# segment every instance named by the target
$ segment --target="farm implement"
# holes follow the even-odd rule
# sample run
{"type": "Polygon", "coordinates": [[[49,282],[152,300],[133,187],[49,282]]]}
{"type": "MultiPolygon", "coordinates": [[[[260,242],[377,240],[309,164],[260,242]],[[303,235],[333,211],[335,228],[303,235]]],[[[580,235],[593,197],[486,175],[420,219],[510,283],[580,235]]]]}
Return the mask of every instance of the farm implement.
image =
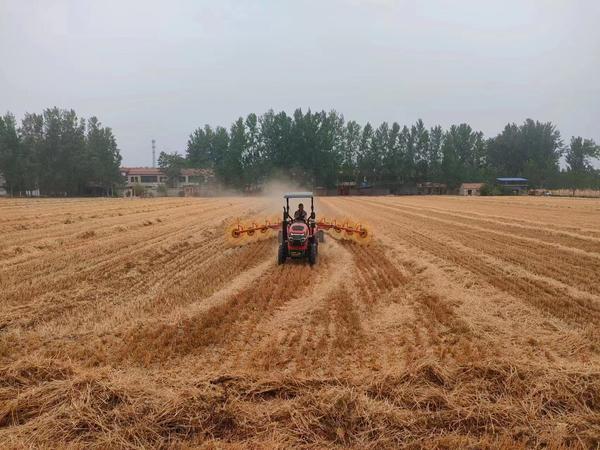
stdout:
{"type": "Polygon", "coordinates": [[[314,197],[312,192],[297,192],[284,194],[285,203],[283,207],[283,214],[281,219],[266,220],[262,222],[252,221],[244,223],[240,221],[234,223],[227,229],[227,238],[233,245],[242,244],[248,241],[271,237],[273,232],[277,232],[279,242],[277,262],[282,265],[288,258],[299,259],[306,258],[311,266],[317,262],[319,243],[323,243],[325,239],[325,231],[329,231],[335,237],[352,240],[364,244],[369,242],[371,238],[371,231],[363,224],[344,219],[338,220],[317,219],[314,207],[314,197]],[[289,199],[310,199],[310,214],[304,210],[301,203],[299,209],[294,216],[290,215],[289,199]]]}

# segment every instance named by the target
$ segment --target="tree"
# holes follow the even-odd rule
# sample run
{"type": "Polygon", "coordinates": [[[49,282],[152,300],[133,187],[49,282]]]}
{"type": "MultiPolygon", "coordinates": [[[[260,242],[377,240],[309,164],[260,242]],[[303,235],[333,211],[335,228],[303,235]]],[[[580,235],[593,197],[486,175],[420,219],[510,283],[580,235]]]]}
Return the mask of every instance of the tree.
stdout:
{"type": "Polygon", "coordinates": [[[427,161],[429,173],[429,177],[431,181],[439,181],[441,177],[442,150],[444,133],[442,127],[438,125],[430,129],[430,137],[427,155],[427,161]]]}
{"type": "Polygon", "coordinates": [[[426,129],[422,120],[419,118],[415,125],[412,126],[411,131],[412,139],[414,143],[415,165],[415,177],[416,181],[425,181],[428,179],[429,165],[428,161],[429,157],[429,131],[426,129]]]}
{"type": "Polygon", "coordinates": [[[584,139],[581,137],[572,137],[570,143],[565,152],[565,159],[568,166],[567,175],[568,182],[573,191],[593,185],[596,172],[591,163],[592,158],[596,158],[600,157],[600,147],[591,139],[584,139]]]}
{"type": "Polygon", "coordinates": [[[121,156],[114,136],[111,129],[107,127],[103,127],[96,117],[93,117],[88,120],[86,137],[85,141],[87,160],[87,167],[82,169],[86,175],[88,187],[91,184],[103,189],[106,194],[112,191],[113,186],[119,183],[121,178],[120,172],[121,156]]]}
{"type": "Polygon", "coordinates": [[[205,125],[204,128],[198,128],[191,134],[188,140],[186,154],[186,158],[191,166],[198,168],[213,168],[214,162],[214,154],[213,147],[214,133],[212,129],[209,125],[205,125]]]}
{"type": "Polygon", "coordinates": [[[340,170],[339,171],[341,179],[338,181],[356,181],[357,171],[357,160],[360,142],[361,128],[357,122],[353,121],[349,121],[342,131],[341,158],[340,170]]]}
{"type": "Polygon", "coordinates": [[[450,188],[455,188],[462,182],[482,179],[483,175],[484,154],[482,156],[483,137],[482,133],[473,131],[469,125],[463,123],[459,125],[452,125],[443,137],[442,153],[443,157],[441,166],[444,180],[450,188]]]}
{"type": "Polygon", "coordinates": [[[244,154],[246,154],[249,143],[244,120],[241,116],[231,127],[230,132],[229,144],[223,162],[223,168],[221,173],[222,181],[226,184],[235,188],[239,188],[243,187],[244,183],[243,165],[242,160],[244,154]]]}
{"type": "Polygon", "coordinates": [[[12,195],[16,192],[28,189],[27,178],[30,171],[31,162],[24,150],[24,148],[17,133],[15,117],[12,114],[8,113],[0,118],[0,173],[5,179],[7,191],[12,195]]]}
{"type": "Polygon", "coordinates": [[[242,155],[242,163],[244,178],[244,184],[252,190],[256,189],[261,182],[263,182],[268,170],[266,158],[264,156],[262,141],[261,131],[257,115],[253,113],[248,115],[245,121],[246,131],[246,137],[247,143],[242,155]]]}
{"type": "Polygon", "coordinates": [[[215,129],[215,133],[213,139],[211,148],[212,154],[213,163],[215,168],[216,173],[220,176],[224,175],[225,170],[225,166],[226,158],[227,153],[229,144],[229,136],[227,131],[224,127],[218,126],[215,129]]]}
{"type": "Polygon", "coordinates": [[[565,159],[570,171],[577,172],[589,172],[593,170],[593,167],[591,163],[591,159],[600,157],[600,147],[591,139],[584,139],[581,137],[572,137],[570,144],[565,153],[565,159]]]}
{"type": "Polygon", "coordinates": [[[158,160],[158,164],[162,171],[166,174],[167,178],[167,183],[169,187],[175,187],[181,174],[181,169],[185,168],[187,164],[186,160],[183,156],[176,152],[172,153],[160,152],[158,160]]]}
{"type": "Polygon", "coordinates": [[[358,150],[357,162],[359,171],[361,178],[365,178],[372,183],[371,175],[375,169],[372,161],[371,160],[371,142],[373,138],[373,129],[370,123],[369,122],[363,127],[358,150]]]}
{"type": "Polygon", "coordinates": [[[490,169],[498,176],[516,176],[528,178],[531,186],[542,186],[549,180],[557,176],[559,168],[558,162],[562,152],[562,143],[559,132],[551,122],[544,123],[527,119],[520,127],[515,124],[507,124],[502,133],[489,141],[487,148],[487,162],[490,169]]]}

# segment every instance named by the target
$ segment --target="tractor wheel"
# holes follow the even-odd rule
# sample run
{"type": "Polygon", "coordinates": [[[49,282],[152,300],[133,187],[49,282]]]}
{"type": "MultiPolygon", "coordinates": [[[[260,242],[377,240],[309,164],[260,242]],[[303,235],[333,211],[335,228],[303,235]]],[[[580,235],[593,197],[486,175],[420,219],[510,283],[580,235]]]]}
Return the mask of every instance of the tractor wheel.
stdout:
{"type": "Polygon", "coordinates": [[[281,230],[279,230],[278,233],[278,243],[281,244],[282,244],[283,240],[283,234],[281,230]]]}
{"type": "Polygon", "coordinates": [[[317,238],[319,243],[323,243],[325,240],[325,235],[323,230],[318,230],[317,233],[317,238]]]}
{"type": "Polygon", "coordinates": [[[315,264],[317,259],[317,244],[314,243],[309,245],[308,258],[309,263],[311,266],[315,264]]]}
{"type": "Polygon", "coordinates": [[[278,265],[279,265],[283,264],[285,261],[287,257],[287,249],[286,247],[283,243],[279,245],[278,252],[278,261],[277,259],[278,265]]]}

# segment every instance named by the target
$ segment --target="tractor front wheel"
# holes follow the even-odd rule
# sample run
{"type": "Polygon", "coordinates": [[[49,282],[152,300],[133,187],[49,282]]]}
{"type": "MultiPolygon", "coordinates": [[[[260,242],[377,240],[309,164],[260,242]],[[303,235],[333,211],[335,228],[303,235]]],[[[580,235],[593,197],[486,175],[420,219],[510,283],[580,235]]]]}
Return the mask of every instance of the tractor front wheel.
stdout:
{"type": "Polygon", "coordinates": [[[284,243],[283,243],[279,245],[278,252],[278,261],[277,259],[278,265],[279,265],[283,264],[285,261],[287,257],[287,248],[284,243]]]}

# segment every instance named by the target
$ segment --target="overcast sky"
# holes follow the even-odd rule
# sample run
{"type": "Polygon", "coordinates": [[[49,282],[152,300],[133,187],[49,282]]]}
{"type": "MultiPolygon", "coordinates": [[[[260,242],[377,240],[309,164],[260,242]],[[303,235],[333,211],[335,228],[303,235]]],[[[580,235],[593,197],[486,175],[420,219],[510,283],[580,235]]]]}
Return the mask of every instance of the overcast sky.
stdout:
{"type": "Polygon", "coordinates": [[[50,105],[75,109],[81,117],[97,116],[106,125],[113,128],[126,165],[151,165],[151,139],[157,139],[157,150],[185,152],[187,139],[193,129],[206,123],[229,126],[237,117],[274,108],[292,113],[295,108],[337,110],[348,119],[377,124],[384,120],[408,125],[421,117],[428,126],[466,122],[490,136],[497,134],[507,122],[521,122],[528,117],[557,124],[566,142],[573,134],[600,140],[600,0],[406,1],[378,0],[286,1],[172,1],[0,0],[0,111],[10,110],[20,119],[25,112],[39,112],[50,105]]]}

